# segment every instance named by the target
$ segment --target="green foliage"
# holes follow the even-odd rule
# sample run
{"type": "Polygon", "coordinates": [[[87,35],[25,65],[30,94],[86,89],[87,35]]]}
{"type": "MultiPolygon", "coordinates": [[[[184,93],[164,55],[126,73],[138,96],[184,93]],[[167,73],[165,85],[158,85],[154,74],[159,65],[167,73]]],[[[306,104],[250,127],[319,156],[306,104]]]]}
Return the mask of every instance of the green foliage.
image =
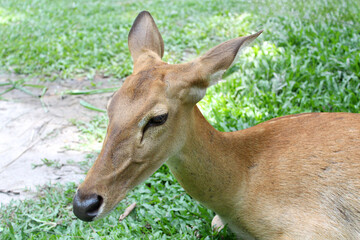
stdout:
{"type": "Polygon", "coordinates": [[[73,239],[77,238],[84,239],[220,239],[229,235],[223,231],[218,235],[211,230],[209,223],[213,217],[213,213],[191,199],[173,178],[166,166],[162,166],[151,178],[131,192],[107,218],[91,223],[86,223],[76,219],[72,212],[72,200],[77,187],[73,182],[66,185],[49,185],[38,189],[39,193],[38,199],[20,202],[14,202],[7,206],[2,206],[0,213],[0,233],[2,239],[73,239]],[[121,223],[118,219],[122,212],[133,202],[137,203],[135,210],[121,223]]]}
{"type": "MultiPolygon", "coordinates": [[[[327,41],[332,42],[338,38],[347,41],[349,35],[353,34],[353,41],[358,41],[356,31],[359,22],[358,5],[355,0],[331,1],[303,1],[299,2],[281,1],[234,1],[208,0],[196,2],[192,0],[174,1],[170,2],[161,0],[145,1],[102,1],[98,0],[60,1],[34,0],[30,1],[14,0],[0,0],[0,68],[18,73],[41,75],[44,79],[51,80],[59,76],[63,78],[79,75],[87,75],[90,79],[98,71],[114,75],[118,77],[123,77],[131,73],[132,62],[127,47],[127,34],[136,15],[142,10],[147,10],[152,13],[163,35],[166,46],[164,61],[177,62],[193,57],[216,43],[257,30],[261,27],[267,30],[261,38],[276,41],[282,39],[281,43],[296,49],[303,41],[310,42],[315,37],[321,40],[317,35],[318,27],[326,31],[332,30],[335,38],[327,41]],[[338,32],[340,26],[347,26],[338,32]]],[[[347,50],[345,45],[342,50],[347,50]]]]}
{"type": "Polygon", "coordinates": [[[360,27],[359,6],[352,1],[315,1],[304,5],[300,2],[290,2],[280,1],[278,8],[277,16],[268,17],[263,26],[265,31],[256,42],[252,48],[248,48],[238,61],[225,75],[226,81],[215,86],[208,90],[207,95],[200,105],[203,112],[216,128],[222,131],[231,131],[243,129],[269,119],[280,116],[304,112],[316,112],[320,111],[333,112],[360,112],[360,39],[358,31],[360,27]]]}
{"type": "Polygon", "coordinates": [[[49,167],[58,168],[58,169],[62,167],[63,165],[58,161],[60,160],[53,160],[45,158],[41,159],[42,163],[40,164],[32,164],[32,168],[35,168],[40,167],[45,165],[45,166],[49,167]]]}
{"type": "Polygon", "coordinates": [[[214,42],[245,33],[250,22],[250,14],[242,15],[242,6],[235,1],[178,1],[170,2],[161,0],[153,1],[101,1],[97,0],[61,1],[34,0],[30,1],[14,0],[15,1],[0,0],[0,68],[17,73],[25,74],[40,75],[47,80],[52,80],[59,77],[64,78],[80,75],[94,76],[99,71],[119,77],[123,77],[131,73],[132,64],[129,52],[127,48],[127,34],[136,15],[142,10],[148,10],[153,14],[165,40],[167,53],[164,59],[173,62],[178,62],[191,53],[198,52],[214,42]]]}
{"type": "MultiPolygon", "coordinates": [[[[204,100],[199,103],[203,113],[216,128],[222,131],[231,131],[243,129],[274,117],[302,112],[327,111],[360,112],[360,6],[355,0],[281,1],[228,1],[216,0],[196,1],[192,0],[172,1],[157,0],[149,1],[92,1],[0,0],[0,69],[18,73],[39,76],[46,80],[84,75],[91,79],[98,71],[121,78],[131,74],[132,63],[127,47],[127,35],[136,14],[145,9],[152,13],[164,38],[165,46],[164,60],[171,63],[177,63],[191,59],[213,46],[231,38],[265,29],[263,34],[254,43],[224,75],[225,81],[210,88],[204,100]]],[[[191,199],[174,179],[164,165],[149,180],[132,191],[127,199],[121,202],[116,210],[104,219],[90,224],[77,220],[71,212],[71,203],[75,188],[75,184],[48,186],[39,189],[39,199],[13,203],[0,209],[0,235],[2,239],[72,239],[76,238],[143,239],[214,239],[231,238],[230,232],[223,231],[217,236],[210,228],[210,221],[214,214],[191,199]],[[122,211],[134,201],[139,205],[122,223],[117,220],[122,211]]],[[[104,114],[89,123],[74,122],[81,131],[86,142],[102,142],[106,129],[107,120],[104,114]]],[[[25,82],[16,85],[5,83],[5,87],[25,87],[25,82]]]]}
{"type": "MultiPolygon", "coordinates": [[[[80,137],[84,146],[85,147],[89,150],[92,146],[96,146],[98,142],[99,143],[102,143],[104,139],[106,133],[106,129],[108,124],[108,118],[106,114],[102,114],[97,116],[95,116],[91,121],[87,122],[72,120],[70,121],[78,128],[81,133],[80,137]]],[[[93,150],[99,150],[97,149],[90,149],[93,150]]]]}

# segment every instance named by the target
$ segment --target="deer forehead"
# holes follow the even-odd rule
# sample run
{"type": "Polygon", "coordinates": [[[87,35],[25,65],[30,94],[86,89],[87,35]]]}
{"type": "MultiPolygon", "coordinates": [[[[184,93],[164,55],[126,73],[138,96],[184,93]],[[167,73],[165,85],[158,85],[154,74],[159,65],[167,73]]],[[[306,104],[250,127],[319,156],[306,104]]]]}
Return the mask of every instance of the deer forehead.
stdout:
{"type": "Polygon", "coordinates": [[[157,73],[153,70],[146,70],[132,75],[127,78],[120,89],[115,93],[108,103],[107,109],[110,120],[119,123],[124,122],[124,124],[129,124],[134,121],[140,124],[139,122],[144,122],[151,115],[161,112],[166,113],[166,90],[168,86],[164,79],[164,75],[161,73],[157,73]]]}
{"type": "Polygon", "coordinates": [[[134,73],[126,78],[122,86],[113,96],[108,103],[108,111],[111,104],[112,105],[124,105],[131,107],[141,102],[141,104],[146,104],[160,99],[164,96],[171,98],[176,97],[178,92],[181,88],[188,87],[186,81],[192,78],[187,72],[184,73],[182,68],[177,65],[165,64],[160,65],[156,65],[134,73]]]}
{"type": "Polygon", "coordinates": [[[119,95],[123,95],[131,100],[135,100],[139,98],[146,97],[152,94],[154,94],[161,89],[164,84],[164,80],[165,72],[155,68],[145,70],[141,71],[135,74],[130,75],[125,81],[119,92],[119,95]]]}

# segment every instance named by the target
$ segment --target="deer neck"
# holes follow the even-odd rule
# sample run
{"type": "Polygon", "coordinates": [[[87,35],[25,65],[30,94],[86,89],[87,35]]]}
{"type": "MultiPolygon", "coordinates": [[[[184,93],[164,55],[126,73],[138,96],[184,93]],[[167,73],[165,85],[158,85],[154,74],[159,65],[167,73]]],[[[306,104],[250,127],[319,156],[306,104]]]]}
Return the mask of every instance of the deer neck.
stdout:
{"type": "Polygon", "coordinates": [[[179,152],[168,160],[167,164],[174,175],[179,182],[187,192],[191,196],[206,206],[214,210],[219,214],[226,211],[225,207],[231,209],[234,203],[234,193],[241,194],[243,187],[243,177],[246,176],[238,173],[244,172],[244,165],[241,160],[241,148],[237,147],[241,145],[241,138],[234,140],[234,134],[219,132],[208,123],[196,106],[192,112],[190,126],[184,146],[179,152]]]}

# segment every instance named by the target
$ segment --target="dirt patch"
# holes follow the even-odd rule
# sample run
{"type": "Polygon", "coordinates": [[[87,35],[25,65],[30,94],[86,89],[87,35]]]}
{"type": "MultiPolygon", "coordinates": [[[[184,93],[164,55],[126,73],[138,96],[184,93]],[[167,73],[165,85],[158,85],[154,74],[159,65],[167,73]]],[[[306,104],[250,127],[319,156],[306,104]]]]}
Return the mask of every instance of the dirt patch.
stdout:
{"type": "MultiPolygon", "coordinates": [[[[80,100],[84,100],[99,108],[105,109],[106,104],[112,93],[89,95],[65,96],[60,93],[66,90],[82,89],[91,86],[89,81],[75,80],[69,80],[53,83],[39,83],[49,88],[40,102],[40,99],[15,89],[1,96],[6,100],[0,100],[0,203],[7,203],[13,199],[21,199],[34,196],[35,186],[52,183],[73,181],[77,182],[84,178],[84,173],[78,163],[83,162],[89,152],[72,150],[66,147],[78,144],[80,134],[78,129],[68,120],[72,119],[84,121],[88,121],[99,113],[85,108],[79,104],[80,100]]],[[[93,82],[102,84],[99,88],[113,87],[120,86],[121,82],[97,77],[93,82]]],[[[12,75],[0,75],[0,82],[6,82],[8,78],[14,81],[20,76],[12,75]]],[[[42,89],[31,88],[32,93],[41,94],[42,89]]],[[[7,86],[0,87],[0,92],[6,91],[7,86]]]]}

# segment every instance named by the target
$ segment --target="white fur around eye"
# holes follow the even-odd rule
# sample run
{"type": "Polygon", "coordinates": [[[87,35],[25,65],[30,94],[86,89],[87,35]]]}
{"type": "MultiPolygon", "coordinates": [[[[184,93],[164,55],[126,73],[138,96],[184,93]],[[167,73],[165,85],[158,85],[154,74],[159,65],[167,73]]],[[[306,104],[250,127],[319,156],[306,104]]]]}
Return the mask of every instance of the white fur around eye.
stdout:
{"type": "Polygon", "coordinates": [[[139,127],[142,128],[146,125],[149,119],[149,118],[150,117],[146,116],[142,119],[141,120],[138,124],[139,127]]]}

